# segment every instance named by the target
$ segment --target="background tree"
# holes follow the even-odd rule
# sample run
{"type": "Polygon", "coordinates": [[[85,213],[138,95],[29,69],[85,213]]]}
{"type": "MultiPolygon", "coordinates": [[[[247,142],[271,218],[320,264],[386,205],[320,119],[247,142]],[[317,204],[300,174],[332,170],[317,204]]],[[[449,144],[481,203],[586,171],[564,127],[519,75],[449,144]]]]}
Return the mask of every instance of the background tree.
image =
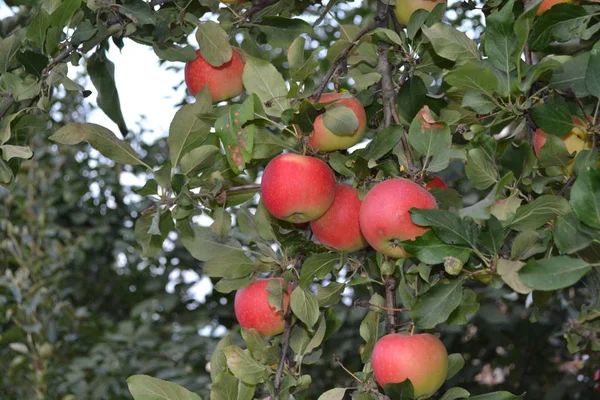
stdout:
{"type": "MultiPolygon", "coordinates": [[[[433,398],[521,398],[568,399],[593,398],[598,387],[600,292],[598,238],[600,197],[597,148],[600,69],[597,3],[559,4],[537,17],[539,4],[510,1],[464,2],[413,13],[406,27],[398,24],[393,1],[329,2],[259,0],[223,6],[216,1],[8,1],[15,14],[0,21],[0,183],[0,343],[1,399],[129,399],[126,377],[136,400],[145,398],[140,389],[172,387],[139,374],[171,381],[210,399],[282,398],[371,399],[412,397],[410,384],[377,387],[369,361],[373,345],[388,330],[430,332],[438,335],[451,355],[449,379],[433,398]],[[401,244],[412,256],[405,259],[386,257],[370,248],[347,254],[319,244],[307,229],[270,217],[259,197],[257,183],[267,162],[284,151],[312,155],[328,163],[338,182],[355,187],[361,199],[380,181],[403,176],[423,185],[437,173],[451,189],[431,188],[441,210],[412,212],[412,222],[432,228],[427,234],[401,244]],[[168,133],[150,145],[142,141],[143,128],[130,126],[123,117],[108,48],[115,45],[125,51],[132,41],[153,47],[157,59],[185,63],[198,56],[187,40],[196,36],[202,55],[211,66],[224,64],[238,51],[244,62],[242,96],[214,105],[207,89],[182,102],[168,133]],[[264,339],[239,325],[233,311],[234,293],[259,276],[282,276],[294,289],[283,334],[264,339]],[[348,105],[327,103],[328,92],[351,93],[365,108],[367,146],[359,150],[317,151],[305,135],[321,122],[334,136],[354,135],[361,123],[348,105]],[[83,88],[84,77],[68,79],[68,67],[82,63],[98,94],[98,107],[119,126],[119,134],[86,122],[88,92],[83,88]],[[182,273],[189,270],[211,278],[216,288],[199,303],[182,273]],[[125,171],[148,181],[136,190],[120,180],[125,171]],[[200,215],[214,221],[209,228],[199,224],[200,215]]],[[[281,293],[273,286],[271,305],[281,304],[281,293]]],[[[185,391],[179,398],[198,398],[185,391]]]]}

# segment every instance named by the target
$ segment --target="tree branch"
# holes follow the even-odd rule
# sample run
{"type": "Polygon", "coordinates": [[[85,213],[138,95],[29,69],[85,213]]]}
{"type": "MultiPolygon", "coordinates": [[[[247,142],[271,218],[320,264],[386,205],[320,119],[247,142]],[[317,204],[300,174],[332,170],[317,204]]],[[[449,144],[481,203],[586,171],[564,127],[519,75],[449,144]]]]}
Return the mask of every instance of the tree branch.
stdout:
{"type": "Polygon", "coordinates": [[[339,54],[333,62],[333,65],[325,76],[313,95],[314,102],[318,102],[318,101],[326,88],[328,84],[335,74],[339,73],[343,71],[347,68],[347,58],[350,53],[363,37],[368,33],[375,28],[375,24],[370,24],[364,28],[353,38],[351,43],[346,48],[343,52],[339,54]]]}
{"type": "Polygon", "coordinates": [[[384,309],[386,310],[386,329],[388,333],[396,333],[396,318],[395,314],[396,310],[396,293],[395,295],[396,287],[396,280],[393,275],[385,275],[384,278],[386,306],[384,309]]]}

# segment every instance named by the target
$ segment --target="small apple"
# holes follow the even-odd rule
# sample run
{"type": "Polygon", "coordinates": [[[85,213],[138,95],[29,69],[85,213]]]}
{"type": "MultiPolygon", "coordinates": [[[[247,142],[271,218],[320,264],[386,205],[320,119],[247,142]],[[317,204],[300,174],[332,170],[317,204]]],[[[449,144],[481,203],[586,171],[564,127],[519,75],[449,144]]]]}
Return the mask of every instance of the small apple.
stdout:
{"type": "Polygon", "coordinates": [[[317,239],[324,245],[329,246],[338,250],[352,252],[364,247],[368,245],[364,237],[361,232],[359,222],[359,215],[361,204],[357,190],[351,187],[344,185],[336,185],[335,190],[335,197],[331,206],[324,215],[317,219],[310,222],[311,229],[317,239]]]}
{"type": "Polygon", "coordinates": [[[414,182],[401,178],[396,178],[379,183],[370,190],[365,197],[361,206],[359,219],[362,232],[369,244],[378,251],[386,255],[397,258],[406,257],[406,251],[397,243],[406,240],[413,240],[430,229],[413,224],[409,211],[412,208],[438,208],[435,198],[426,190],[414,182]]]}
{"type": "Polygon", "coordinates": [[[289,303],[289,293],[283,292],[283,309],[278,311],[269,304],[268,299],[268,292],[266,288],[269,282],[273,280],[280,281],[282,288],[284,283],[283,279],[279,278],[271,278],[269,279],[260,279],[255,281],[248,286],[237,291],[235,296],[234,305],[234,309],[236,317],[240,325],[247,329],[254,328],[263,336],[273,336],[283,332],[285,325],[283,314],[289,303]]]}
{"type": "Polygon", "coordinates": [[[410,18],[415,11],[419,9],[423,9],[429,11],[433,10],[437,4],[446,3],[446,0],[396,0],[396,4],[395,11],[397,18],[400,24],[407,25],[409,24],[410,18]]]}
{"type": "Polygon", "coordinates": [[[196,95],[204,86],[208,85],[213,102],[217,102],[229,99],[240,95],[244,89],[242,78],[244,63],[237,51],[233,50],[231,60],[218,67],[210,65],[202,56],[200,50],[196,50],[197,58],[187,63],[185,67],[185,80],[189,91],[192,95],[196,95]]]}
{"type": "Polygon", "coordinates": [[[335,195],[335,180],[333,172],[326,163],[317,158],[296,154],[286,153],[276,157],[267,164],[262,177],[261,186],[262,199],[267,209],[274,217],[294,223],[302,223],[314,220],[322,216],[329,208],[333,202],[335,195]]]}
{"type": "MultiPolygon", "coordinates": [[[[592,148],[591,135],[585,130],[586,126],[585,121],[577,117],[572,117],[575,126],[572,130],[560,138],[565,144],[567,150],[570,154],[577,153],[583,150],[592,148]]],[[[533,141],[535,154],[540,159],[541,150],[546,142],[549,135],[538,128],[535,132],[533,141]]],[[[572,175],[574,160],[570,160],[563,168],[563,172],[567,175],[572,175]]]]}
{"type": "Polygon", "coordinates": [[[360,141],[364,137],[366,126],[366,113],[361,103],[355,97],[348,97],[340,98],[340,97],[349,95],[341,93],[326,93],[321,96],[319,100],[321,103],[336,101],[330,104],[340,104],[349,108],[354,112],[359,122],[356,131],[351,135],[338,135],[328,129],[325,125],[322,114],[317,117],[314,122],[314,130],[309,135],[308,145],[315,151],[330,151],[347,149],[360,141]]]}
{"type": "Polygon", "coordinates": [[[561,3],[570,3],[574,1],[572,0],[543,0],[539,7],[537,11],[537,15],[539,16],[551,8],[555,5],[561,3]]]}
{"type": "Polygon", "coordinates": [[[413,386],[415,399],[421,396],[429,396],[436,392],[445,381],[448,369],[448,355],[444,344],[435,336],[428,334],[389,334],[378,340],[374,347],[372,355],[372,367],[377,382],[382,386],[388,383],[400,383],[409,378],[413,386]]]}
{"type": "Polygon", "coordinates": [[[426,184],[425,189],[430,190],[433,188],[438,188],[446,190],[448,187],[444,181],[440,178],[439,177],[434,175],[426,184]]]}

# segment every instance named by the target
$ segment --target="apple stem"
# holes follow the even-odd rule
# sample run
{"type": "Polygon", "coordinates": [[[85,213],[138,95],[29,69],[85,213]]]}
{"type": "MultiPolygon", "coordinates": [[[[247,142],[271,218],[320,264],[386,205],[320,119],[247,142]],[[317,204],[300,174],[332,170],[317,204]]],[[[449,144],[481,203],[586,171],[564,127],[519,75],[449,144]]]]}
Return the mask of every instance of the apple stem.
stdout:
{"type": "Polygon", "coordinates": [[[415,330],[415,326],[414,323],[411,327],[410,334],[410,336],[414,335],[415,330]]]}

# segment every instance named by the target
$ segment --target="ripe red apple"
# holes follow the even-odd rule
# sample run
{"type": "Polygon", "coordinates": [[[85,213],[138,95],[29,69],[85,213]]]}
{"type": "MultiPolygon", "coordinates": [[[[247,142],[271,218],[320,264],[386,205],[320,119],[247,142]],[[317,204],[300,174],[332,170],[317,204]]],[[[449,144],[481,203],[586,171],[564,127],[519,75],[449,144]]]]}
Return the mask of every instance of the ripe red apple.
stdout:
{"type": "Polygon", "coordinates": [[[551,8],[555,5],[561,3],[570,3],[574,0],[543,0],[539,7],[537,11],[537,12],[538,17],[551,8]]]}
{"type": "Polygon", "coordinates": [[[430,190],[433,188],[440,188],[445,190],[449,188],[448,187],[444,181],[440,178],[439,177],[434,175],[426,184],[425,189],[430,190]]]}
{"type": "Polygon", "coordinates": [[[231,60],[218,67],[213,66],[206,61],[202,56],[200,50],[196,50],[197,58],[187,63],[185,67],[185,80],[189,91],[192,95],[196,95],[204,86],[208,85],[213,102],[217,102],[229,99],[240,95],[244,89],[242,78],[244,63],[237,51],[233,50],[231,60]]]}
{"type": "Polygon", "coordinates": [[[372,367],[377,382],[382,386],[388,383],[400,383],[409,378],[413,385],[415,398],[422,396],[430,396],[440,388],[446,379],[448,367],[448,355],[444,344],[435,336],[428,334],[416,334],[412,335],[402,334],[389,334],[381,338],[375,345],[372,354],[372,367]]]}
{"type": "Polygon", "coordinates": [[[396,4],[395,11],[397,18],[400,23],[404,25],[408,25],[411,17],[414,12],[419,9],[423,9],[429,11],[433,10],[436,5],[440,3],[446,3],[446,0],[396,0],[396,4]]]}
{"type": "MultiPolygon", "coordinates": [[[[587,149],[591,149],[592,147],[591,135],[585,130],[586,126],[585,121],[577,117],[573,117],[573,121],[575,126],[570,132],[563,136],[561,138],[565,145],[568,152],[576,154],[582,150],[587,149]]],[[[533,141],[535,154],[539,158],[541,153],[541,149],[546,142],[549,135],[538,128],[535,132],[533,141]]],[[[563,172],[567,175],[572,175],[574,160],[570,160],[563,168],[563,172]]]]}
{"type": "Polygon", "coordinates": [[[352,252],[364,247],[368,244],[361,232],[359,222],[359,215],[361,204],[357,190],[351,187],[343,185],[336,185],[335,190],[335,197],[331,206],[324,215],[317,219],[310,222],[311,229],[317,239],[323,244],[334,248],[338,250],[352,252]]]}
{"type": "Polygon", "coordinates": [[[237,291],[235,296],[234,307],[235,314],[238,321],[241,326],[248,329],[253,328],[257,330],[262,336],[273,336],[283,332],[285,324],[283,314],[289,303],[289,297],[288,293],[284,292],[283,297],[283,310],[276,311],[268,302],[268,292],[266,288],[269,282],[273,280],[280,281],[282,288],[284,283],[283,279],[279,278],[271,278],[269,279],[260,279],[255,281],[248,286],[237,291]]]}
{"type": "Polygon", "coordinates": [[[346,149],[358,143],[364,137],[366,126],[366,113],[361,103],[354,97],[339,98],[350,95],[341,93],[326,93],[320,97],[319,102],[325,103],[340,99],[331,104],[341,104],[351,109],[358,119],[359,123],[355,132],[351,135],[338,135],[328,129],[325,125],[322,114],[317,117],[314,122],[314,130],[309,135],[309,146],[316,151],[330,151],[346,149]]]}
{"type": "Polygon", "coordinates": [[[326,163],[317,158],[302,155],[286,153],[278,156],[269,162],[264,171],[261,184],[262,199],[268,211],[277,218],[294,223],[301,223],[314,220],[322,216],[329,208],[333,202],[335,194],[335,181],[333,172],[326,163]]]}
{"type": "Polygon", "coordinates": [[[378,251],[389,256],[399,258],[407,255],[403,248],[397,243],[406,240],[413,240],[430,229],[416,225],[412,222],[409,210],[413,208],[438,208],[435,198],[425,189],[412,181],[400,178],[396,178],[379,183],[369,191],[363,201],[360,211],[360,226],[363,234],[370,245],[378,251]]]}

